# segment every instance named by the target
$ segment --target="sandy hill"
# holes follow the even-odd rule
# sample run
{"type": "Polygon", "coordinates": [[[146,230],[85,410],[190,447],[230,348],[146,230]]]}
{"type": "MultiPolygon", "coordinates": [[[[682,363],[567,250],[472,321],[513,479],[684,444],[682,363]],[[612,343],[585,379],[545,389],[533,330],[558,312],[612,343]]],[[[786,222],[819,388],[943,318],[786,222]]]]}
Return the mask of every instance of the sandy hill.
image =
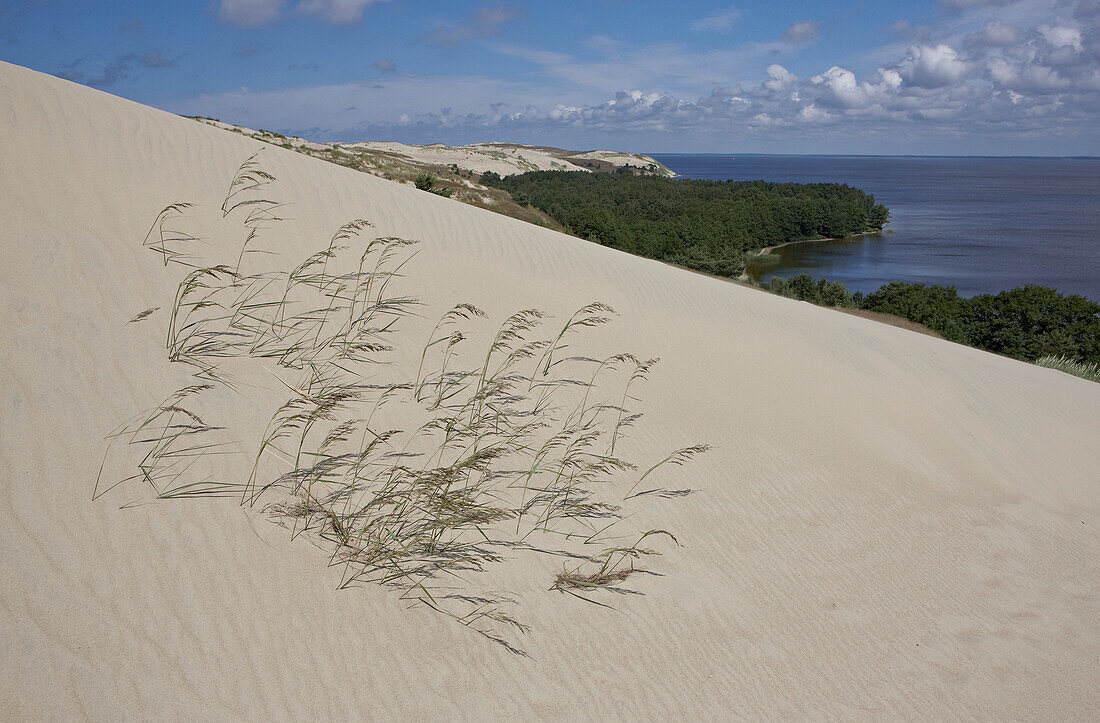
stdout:
{"type": "Polygon", "coordinates": [[[467,176],[491,171],[503,176],[541,170],[589,171],[594,170],[610,171],[628,165],[643,169],[655,175],[673,177],[677,174],[650,156],[634,153],[607,150],[575,151],[558,148],[496,141],[453,146],[440,143],[421,145],[393,141],[317,142],[265,130],[255,130],[204,117],[192,117],[197,121],[279,146],[347,165],[352,161],[360,161],[363,170],[380,175],[388,171],[395,174],[404,170],[446,172],[450,169],[467,176]]]}
{"type": "MultiPolygon", "coordinates": [[[[0,485],[5,583],[0,590],[3,708],[11,718],[571,717],[582,718],[765,717],[1090,719],[1100,715],[1100,444],[1100,384],[679,270],[277,148],[267,147],[241,170],[262,144],[26,69],[0,63],[0,329],[0,485]],[[645,414],[622,434],[615,451],[639,465],[613,476],[622,522],[600,539],[631,546],[640,530],[668,529],[642,543],[658,551],[616,588],[550,590],[558,573],[587,563],[580,539],[539,533],[508,544],[483,573],[442,574],[431,588],[441,607],[496,599],[529,633],[494,618],[455,620],[431,608],[421,592],[359,578],[346,586],[349,565],[328,565],[346,538],[318,511],[302,533],[312,497],[293,508],[278,496],[240,505],[251,474],[276,492],[303,479],[274,471],[295,464],[295,426],[274,454],[257,447],[277,426],[279,404],[314,410],[346,365],[364,380],[421,379],[421,349],[441,315],[460,301],[478,306],[489,318],[459,321],[474,355],[445,363],[473,365],[496,326],[517,309],[541,308],[549,337],[579,307],[597,299],[616,309],[614,321],[567,334],[556,358],[630,353],[662,359],[621,401],[645,414]],[[392,299],[417,298],[385,353],[326,330],[368,306],[354,268],[375,237],[418,240],[416,248],[389,242],[392,299]],[[682,466],[664,465],[629,493],[643,471],[668,452],[703,442],[713,447],[682,466]],[[385,366],[354,361],[359,353],[385,357],[385,366]],[[193,289],[179,286],[206,264],[193,289]]],[[[430,384],[402,388],[361,427],[402,427],[427,408],[424,399],[467,382],[443,375],[430,384]]],[[[485,457],[459,484],[492,484],[494,460],[485,457]]],[[[494,440],[505,432],[474,401],[471,414],[494,440]]],[[[485,545],[509,533],[489,521],[485,545]]],[[[358,398],[332,405],[334,420],[358,398]]],[[[388,457],[412,468],[421,457],[388,457]]],[[[438,366],[443,345],[424,355],[438,366]]],[[[591,471],[592,455],[570,469],[591,471]]],[[[518,397],[543,390],[517,385],[518,397]]]]}
{"type": "Polygon", "coordinates": [[[196,115],[192,120],[230,132],[393,181],[415,185],[427,175],[432,192],[481,208],[556,230],[565,230],[555,219],[535,207],[515,202],[506,190],[480,184],[480,175],[488,171],[504,176],[542,170],[613,172],[630,165],[636,172],[675,178],[673,171],[649,156],[617,151],[577,151],[504,142],[492,142],[453,146],[443,144],[415,145],[389,141],[341,142],[316,142],[261,129],[255,130],[196,115]]]}
{"type": "Polygon", "coordinates": [[[452,146],[442,144],[416,145],[393,142],[368,141],[356,143],[336,144],[340,148],[383,151],[407,159],[413,163],[446,166],[454,165],[479,173],[492,170],[502,176],[539,170],[587,171],[601,168],[607,170],[629,165],[648,170],[656,175],[671,177],[677,175],[650,156],[632,153],[602,150],[590,151],[571,151],[563,149],[504,142],[491,142],[452,146]]]}

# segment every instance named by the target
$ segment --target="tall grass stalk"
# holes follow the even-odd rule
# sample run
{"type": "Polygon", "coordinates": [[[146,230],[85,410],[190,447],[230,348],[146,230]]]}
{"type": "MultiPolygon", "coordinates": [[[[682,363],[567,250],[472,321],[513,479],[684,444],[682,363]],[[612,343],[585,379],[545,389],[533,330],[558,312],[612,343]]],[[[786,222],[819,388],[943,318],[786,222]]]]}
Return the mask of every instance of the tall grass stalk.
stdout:
{"type": "MultiPolygon", "coordinates": [[[[158,499],[234,496],[300,535],[309,533],[328,548],[330,564],[341,569],[340,588],[371,582],[399,588],[404,599],[416,600],[510,646],[503,634],[528,632],[512,611],[514,595],[475,589],[479,573],[515,556],[566,554],[561,546],[579,545],[570,555],[588,562],[555,578],[556,589],[622,585],[640,558],[656,553],[640,544],[653,537],[675,538],[663,530],[649,530],[627,546],[622,491],[635,464],[616,455],[616,441],[641,415],[630,410],[632,387],[648,376],[655,362],[620,353],[600,360],[570,351],[582,332],[610,322],[611,308],[597,301],[580,308],[550,339],[539,336],[547,314],[528,308],[508,316],[483,349],[473,348],[471,326],[486,323],[486,314],[470,303],[459,303],[441,316],[422,345],[415,377],[405,378],[386,361],[401,342],[400,321],[414,313],[420,302],[389,290],[415,252],[412,243],[393,237],[362,238],[371,224],[360,218],[340,227],[322,248],[285,270],[249,273],[244,262],[279,204],[255,195],[276,179],[258,166],[253,155],[239,167],[220,208],[227,219],[242,207],[246,241],[229,264],[187,257],[174,245],[189,237],[160,231],[167,219],[179,220],[189,206],[175,203],[160,214],[145,244],[167,264],[178,263],[186,268],[171,301],[166,330],[166,360],[191,366],[202,382],[179,390],[111,435],[134,453],[136,471],[119,481],[145,481],[158,499]],[[204,404],[217,413],[224,389],[246,398],[254,389],[273,389],[285,395],[257,439],[246,440],[245,480],[227,479],[219,456],[243,454],[232,430],[204,422],[204,404]],[[556,545],[531,545],[539,537],[554,538],[556,545]],[[592,554],[592,545],[610,545],[592,554]]],[[[673,452],[647,468],[627,494],[663,466],[683,464],[707,448],[701,444],[673,452]]],[[[92,496],[105,494],[98,479],[92,496]]]]}

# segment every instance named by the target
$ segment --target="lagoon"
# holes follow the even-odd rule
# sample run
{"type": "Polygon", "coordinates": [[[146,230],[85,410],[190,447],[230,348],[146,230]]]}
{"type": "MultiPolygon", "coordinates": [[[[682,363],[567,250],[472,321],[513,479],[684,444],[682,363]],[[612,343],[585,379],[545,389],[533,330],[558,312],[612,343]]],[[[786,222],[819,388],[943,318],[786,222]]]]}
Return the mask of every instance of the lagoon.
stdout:
{"type": "Polygon", "coordinates": [[[1032,282],[1100,300],[1100,158],[904,157],[680,154],[652,154],[654,158],[686,178],[846,183],[872,194],[892,212],[884,233],[851,239],[793,244],[777,249],[779,264],[748,271],[762,282],[774,276],[789,277],[804,273],[841,282],[854,291],[869,292],[892,280],[953,285],[965,296],[997,292],[1032,282]]]}

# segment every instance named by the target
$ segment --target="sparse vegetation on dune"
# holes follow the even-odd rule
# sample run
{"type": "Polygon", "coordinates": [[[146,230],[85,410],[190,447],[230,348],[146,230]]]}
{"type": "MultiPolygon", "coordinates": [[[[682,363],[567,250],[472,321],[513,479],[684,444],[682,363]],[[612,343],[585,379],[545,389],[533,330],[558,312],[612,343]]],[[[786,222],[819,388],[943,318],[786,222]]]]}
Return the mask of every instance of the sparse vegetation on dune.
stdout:
{"type": "Polygon", "coordinates": [[[1100,364],[1084,362],[1064,356],[1045,356],[1035,361],[1038,366],[1054,369],[1094,382],[1100,382],[1100,364]]]}
{"type": "MultiPolygon", "coordinates": [[[[397,151],[375,148],[359,143],[312,142],[272,131],[247,129],[202,116],[184,116],[194,120],[322,160],[393,181],[421,186],[423,177],[431,177],[432,187],[422,189],[494,212],[558,231],[565,230],[561,224],[537,208],[514,202],[507,191],[478,183],[479,173],[443,158],[436,162],[418,161],[397,151]]],[[[643,156],[636,156],[637,164],[618,165],[609,161],[590,158],[590,153],[506,143],[478,144],[474,150],[478,156],[505,160],[522,170],[537,170],[537,166],[523,159],[522,150],[547,153],[558,158],[561,162],[553,162],[554,167],[580,169],[609,173],[625,168],[628,172],[673,176],[672,171],[643,156]],[[519,150],[519,156],[505,152],[519,150]]],[[[614,154],[627,157],[631,154],[614,154]]]]}
{"type": "MultiPolygon", "coordinates": [[[[692,491],[651,488],[632,495],[643,479],[650,488],[659,468],[683,463],[706,448],[695,445],[638,465],[622,456],[622,439],[641,416],[627,407],[656,362],[622,353],[599,359],[579,351],[584,331],[610,323],[614,311],[600,302],[584,306],[546,338],[539,335],[550,319],[535,308],[516,311],[485,337],[486,314],[471,304],[461,302],[441,316],[421,348],[415,376],[388,362],[397,346],[409,344],[400,322],[420,309],[419,300],[390,292],[415,246],[402,238],[369,237],[370,222],[360,219],[341,226],[323,247],[287,269],[254,270],[253,253],[262,253],[268,267],[274,255],[260,248],[261,220],[278,221],[264,190],[275,178],[259,169],[253,156],[242,165],[221,206],[225,217],[238,217],[246,230],[244,245],[226,264],[201,260],[193,236],[169,230],[191,206],[176,203],[160,214],[145,243],[162,261],[185,269],[165,319],[167,361],[190,366],[200,381],[176,391],[114,432],[93,497],[97,498],[124,482],[143,482],[157,498],[232,497],[327,548],[330,564],[340,568],[342,588],[371,581],[399,588],[403,598],[427,605],[519,651],[506,636],[527,631],[513,593],[479,583],[477,574],[514,558],[544,559],[554,589],[605,588],[623,584],[640,558],[657,553],[642,542],[675,538],[663,530],[638,531],[627,522],[628,510],[645,493],[676,497],[692,491]],[[258,439],[218,419],[240,399],[263,400],[283,397],[258,439]],[[565,554],[575,567],[555,577],[552,558],[565,554]],[[137,472],[111,477],[119,464],[133,464],[137,472]]],[[[152,308],[134,319],[157,318],[152,308]]]]}
{"type": "Polygon", "coordinates": [[[427,191],[443,197],[450,197],[454,191],[453,187],[437,186],[435,177],[431,174],[427,173],[422,173],[417,176],[414,183],[417,189],[427,191]]]}

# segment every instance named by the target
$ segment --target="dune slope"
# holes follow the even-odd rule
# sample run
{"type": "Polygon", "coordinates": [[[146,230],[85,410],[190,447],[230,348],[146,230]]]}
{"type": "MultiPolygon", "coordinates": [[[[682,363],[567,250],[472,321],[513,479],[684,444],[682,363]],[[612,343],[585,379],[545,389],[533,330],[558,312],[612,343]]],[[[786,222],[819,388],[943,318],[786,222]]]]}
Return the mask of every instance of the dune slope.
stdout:
{"type": "MultiPolygon", "coordinates": [[[[264,232],[270,245],[295,258],[317,251],[345,221],[365,217],[377,234],[421,241],[400,286],[425,304],[408,328],[420,335],[455,302],[473,302],[498,320],[519,308],[536,307],[560,317],[597,298],[620,313],[593,338],[596,347],[662,357],[642,391],[645,416],[629,442],[640,455],[706,441],[713,451],[666,475],[668,487],[695,489],[688,497],[654,499],[636,513],[675,532],[682,546],[664,546],[633,595],[604,595],[605,608],[545,590],[560,562],[505,572],[533,590],[521,601],[530,631],[523,657],[377,584],[342,590],[323,549],[227,499],[152,501],[134,486],[91,500],[110,430],[187,382],[191,371],[164,360],[165,310],[130,325],[136,313],[169,303],[180,273],[141,245],[160,209],[182,200],[216,210],[236,169],[262,144],[26,69],[0,63],[0,329],[0,490],[0,538],[7,578],[0,592],[1,703],[11,717],[28,718],[511,716],[611,718],[693,716],[1088,718],[1100,715],[1100,385],[931,338],[664,266],[280,149],[262,151],[285,220],[264,232]]],[[[225,416],[263,427],[265,410],[245,397],[223,409],[225,416]]],[[[228,475],[247,474],[248,462],[229,461],[228,475]]]]}

